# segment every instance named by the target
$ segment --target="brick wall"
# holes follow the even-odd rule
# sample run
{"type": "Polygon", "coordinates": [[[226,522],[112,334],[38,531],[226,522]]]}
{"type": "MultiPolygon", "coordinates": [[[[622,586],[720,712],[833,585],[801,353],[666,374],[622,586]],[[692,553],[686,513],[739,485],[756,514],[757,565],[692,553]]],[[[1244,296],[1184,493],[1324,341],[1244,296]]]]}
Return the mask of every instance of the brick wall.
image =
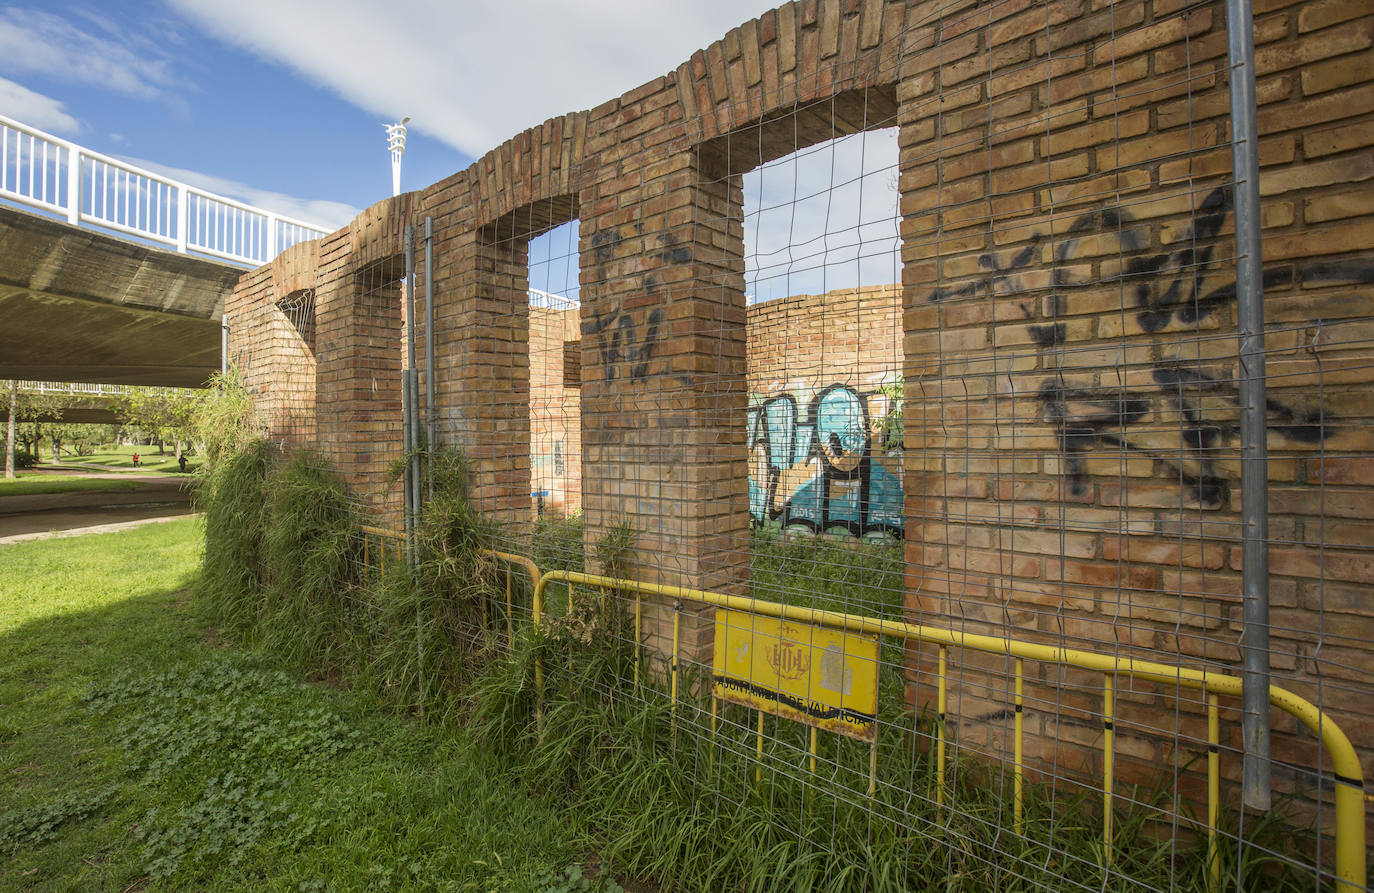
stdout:
{"type": "Polygon", "coordinates": [[[581,470],[581,402],[578,387],[565,384],[565,344],[578,351],[579,327],[578,309],[533,308],[530,312],[530,387],[531,485],[536,509],[565,514],[580,510],[582,489],[581,470]]]}
{"type": "MultiPolygon", "coordinates": [[[[1224,4],[1161,0],[956,3],[802,0],[744,24],[665,75],[590,110],[550,120],[515,137],[444,182],[370,210],[359,223],[319,242],[316,422],[319,442],[355,481],[372,483],[378,462],[399,452],[395,416],[396,298],[355,288],[358,274],[397,254],[400,226],[434,217],[440,432],[473,455],[481,507],[506,520],[528,519],[532,477],[531,341],[524,268],[528,239],[569,220],[580,220],[582,493],[589,541],[622,516],[639,529],[636,575],[737,592],[748,588],[749,394],[740,174],[835,135],[898,124],[905,416],[904,482],[908,616],[919,621],[1185,664],[1237,668],[1240,609],[1236,334],[1224,4]]],[[[1275,680],[1320,703],[1359,743],[1374,740],[1370,662],[1371,415],[1368,352],[1374,267],[1374,64],[1374,10],[1359,2],[1260,0],[1255,10],[1270,392],[1271,562],[1275,680]]],[[[1058,775],[1097,771],[1102,680],[1030,666],[1027,711],[1030,763],[1058,775]]],[[[1154,779],[1199,737],[1200,713],[1156,689],[1122,682],[1117,761],[1125,781],[1154,779]]],[[[950,713],[962,744],[1005,754],[1010,665],[954,653],[950,713]]],[[[230,307],[237,349],[279,324],[262,308],[285,297],[260,272],[246,276],[230,307]]],[[[1317,750],[1291,720],[1276,719],[1275,757],[1311,767],[1317,750]]],[[[909,661],[910,699],[929,704],[934,656],[915,648],[909,661]]],[[[688,622],[685,653],[706,657],[709,623],[688,622]]],[[[653,639],[661,648],[671,609],[652,611],[653,639]]],[[[254,370],[249,376],[268,391],[280,385],[254,370]]],[[[1227,744],[1238,744],[1228,706],[1227,744]]]]}
{"type": "Polygon", "coordinates": [[[256,271],[245,275],[226,303],[226,316],[230,321],[230,360],[241,373],[270,438],[286,447],[313,448],[316,441],[316,364],[314,338],[314,292],[319,256],[319,241],[311,241],[293,247],[256,271]],[[300,323],[310,320],[306,332],[300,323]],[[294,314],[288,312],[294,304],[298,308],[294,314]]]}
{"type": "MultiPolygon", "coordinates": [[[[980,633],[1018,636],[1164,661],[1235,669],[1241,628],[1238,391],[1224,7],[1215,3],[1192,9],[1161,0],[1091,9],[1078,2],[1051,2],[1023,12],[1009,4],[927,25],[909,36],[940,51],[917,54],[901,87],[903,270],[906,295],[908,588],[911,616],[980,633]]],[[[1370,582],[1365,523],[1351,517],[1370,445],[1368,378],[1355,370],[1367,355],[1374,229],[1369,213],[1372,11],[1358,4],[1261,2],[1255,18],[1269,363],[1273,645],[1275,680],[1324,705],[1353,736],[1368,741],[1370,690],[1357,678],[1369,664],[1374,615],[1353,593],[1370,582]]],[[[1036,668],[1027,723],[1037,734],[1027,753],[1047,770],[1098,766],[1100,678],[1074,676],[1068,704],[1055,672],[1036,668]]],[[[1119,770],[1128,781],[1157,784],[1160,766],[1177,765],[1175,740],[1151,733],[1172,702],[1145,685],[1124,699],[1119,770]]],[[[1007,739],[1005,661],[961,670],[950,700],[960,737],[1001,752],[1007,739]]],[[[1293,766],[1311,766],[1311,738],[1287,719],[1276,726],[1273,754],[1293,766]]],[[[1195,705],[1178,718],[1184,741],[1203,735],[1195,705]]],[[[929,697],[924,672],[917,672],[914,697],[929,697]]],[[[913,666],[928,672],[934,655],[922,652],[913,666]]],[[[1297,784],[1279,765],[1280,784],[1297,784]]]]}
{"type": "MultiPolygon", "coordinates": [[[[787,528],[901,535],[903,525],[900,447],[889,443],[888,417],[899,406],[901,374],[901,292],[895,285],[835,290],[822,295],[800,295],[748,306],[746,315],[748,412],[737,420],[744,426],[749,452],[750,513],[754,523],[774,522],[787,528]],[[854,407],[862,439],[842,456],[811,451],[821,416],[854,407]],[[821,514],[807,498],[821,488],[821,514]],[[800,489],[804,498],[794,507],[790,500],[800,489]]],[[[535,490],[548,490],[550,500],[567,512],[581,507],[580,456],[569,460],[562,475],[555,473],[552,446],[581,423],[577,390],[563,387],[563,346],[559,339],[576,339],[577,329],[567,324],[570,312],[534,311],[531,321],[531,413],[534,436],[535,490]]]]}

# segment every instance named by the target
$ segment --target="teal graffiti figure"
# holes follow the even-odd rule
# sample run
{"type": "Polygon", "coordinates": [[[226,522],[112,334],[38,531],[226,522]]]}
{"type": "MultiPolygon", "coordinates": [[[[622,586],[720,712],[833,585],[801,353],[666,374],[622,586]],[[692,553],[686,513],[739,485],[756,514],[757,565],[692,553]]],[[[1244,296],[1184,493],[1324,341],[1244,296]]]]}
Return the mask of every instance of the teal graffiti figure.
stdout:
{"type": "Polygon", "coordinates": [[[836,383],[815,394],[804,418],[800,417],[796,400],[790,393],[773,397],[750,411],[748,446],[751,457],[749,488],[751,515],[756,526],[772,521],[783,527],[800,526],[816,532],[843,531],[855,536],[886,534],[902,537],[904,530],[903,488],[900,478],[885,467],[874,453],[874,443],[881,440],[871,423],[868,403],[851,387],[836,383]]]}

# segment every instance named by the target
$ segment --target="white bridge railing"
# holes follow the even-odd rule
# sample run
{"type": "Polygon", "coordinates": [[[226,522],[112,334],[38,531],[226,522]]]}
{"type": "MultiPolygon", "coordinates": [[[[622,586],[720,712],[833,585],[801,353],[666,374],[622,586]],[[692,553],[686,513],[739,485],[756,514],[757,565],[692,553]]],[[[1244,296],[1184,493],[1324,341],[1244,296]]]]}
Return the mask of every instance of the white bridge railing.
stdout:
{"type": "Polygon", "coordinates": [[[0,197],[63,215],[71,225],[89,224],[171,246],[181,253],[193,252],[229,261],[254,265],[263,264],[291,245],[327,234],[331,230],[269,212],[178,182],[87,149],[0,115],[0,197]]]}
{"type": "Polygon", "coordinates": [[[74,382],[56,382],[17,380],[17,386],[19,390],[31,393],[71,396],[92,397],[120,397],[136,391],[144,391],[160,393],[187,393],[190,389],[152,386],[139,386],[74,382]]]}

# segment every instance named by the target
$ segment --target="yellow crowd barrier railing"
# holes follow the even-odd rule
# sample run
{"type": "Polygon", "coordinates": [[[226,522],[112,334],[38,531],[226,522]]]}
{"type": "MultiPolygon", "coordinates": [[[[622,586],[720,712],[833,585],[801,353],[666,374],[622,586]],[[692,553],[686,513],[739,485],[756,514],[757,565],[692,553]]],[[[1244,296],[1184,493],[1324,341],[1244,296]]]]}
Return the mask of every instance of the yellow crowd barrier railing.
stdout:
{"type": "MultiPolygon", "coordinates": [[[[1220,813],[1220,730],[1218,696],[1240,697],[1243,683],[1240,676],[1013,639],[965,633],[926,625],[765,601],[745,596],[568,571],[543,572],[526,556],[495,550],[485,550],[507,566],[505,583],[507,636],[513,642],[512,568],[526,570],[533,584],[532,621],[537,628],[543,621],[545,588],[556,581],[574,586],[634,593],[635,639],[641,642],[643,596],[708,605],[837,630],[933,644],[937,647],[937,802],[943,806],[946,800],[948,651],[953,647],[1013,658],[1014,691],[1013,814],[1017,833],[1024,831],[1024,759],[1023,743],[1024,661],[1031,660],[1101,673],[1103,678],[1103,830],[1105,863],[1112,862],[1113,750],[1115,711],[1115,679],[1123,677],[1197,689],[1205,697],[1207,713],[1207,788],[1208,882],[1213,891],[1221,888],[1218,824],[1220,813]]],[[[1353,893],[1366,889],[1366,827],[1363,771],[1355,750],[1345,733],[1313,703],[1279,686],[1270,685],[1270,703],[1300,721],[1316,735],[1330,755],[1334,785],[1336,875],[1338,893],[1353,893]]],[[[679,611],[674,611],[670,696],[676,705],[678,689],[679,611]]],[[[398,539],[397,532],[364,527],[366,534],[398,539]]],[[[536,686],[542,695],[543,665],[536,662],[536,686]]],[[[639,656],[636,648],[635,677],[639,678],[639,656]]],[[[811,728],[812,748],[817,730],[811,728]]]]}
{"type": "MultiPolygon", "coordinates": [[[[1243,683],[1239,676],[1012,639],[964,633],[931,626],[758,600],[754,598],[570,571],[552,571],[538,576],[533,599],[533,623],[540,625],[545,587],[556,582],[598,589],[635,593],[636,640],[640,642],[639,623],[643,595],[706,605],[838,630],[934,644],[938,649],[937,710],[937,798],[942,805],[945,800],[947,676],[948,651],[953,647],[1014,658],[1015,691],[1014,748],[1014,819],[1019,832],[1023,827],[1024,805],[1023,725],[1022,721],[1024,660],[1033,660],[1097,672],[1103,675],[1104,831],[1105,863],[1112,861],[1113,744],[1115,713],[1115,680],[1121,676],[1200,690],[1206,698],[1208,721],[1208,802],[1209,886],[1221,889],[1218,830],[1220,789],[1218,696],[1240,697],[1243,683]]],[[[1319,738],[1331,758],[1335,795],[1335,872],[1339,893],[1351,893],[1366,889],[1366,847],[1363,772],[1355,750],[1345,733],[1312,703],[1290,691],[1270,685],[1270,704],[1297,718],[1319,738]]],[[[670,660],[671,694],[675,702],[678,685],[678,636],[675,610],[673,655],[670,660]]]]}
{"type": "Polygon", "coordinates": [[[371,541],[378,539],[384,541],[374,548],[380,569],[385,570],[388,555],[394,552],[394,556],[398,562],[403,558],[404,542],[403,534],[393,530],[371,526],[364,525],[359,528],[362,534],[363,566],[370,566],[374,547],[371,541]],[[386,540],[392,541],[392,545],[388,547],[386,540]]]}

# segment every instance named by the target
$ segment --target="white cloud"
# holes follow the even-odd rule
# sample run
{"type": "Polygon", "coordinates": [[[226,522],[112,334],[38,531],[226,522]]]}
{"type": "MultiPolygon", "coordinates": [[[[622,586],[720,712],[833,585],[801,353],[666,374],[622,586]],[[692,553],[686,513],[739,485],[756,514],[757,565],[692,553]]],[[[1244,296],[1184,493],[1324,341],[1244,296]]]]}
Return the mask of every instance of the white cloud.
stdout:
{"type": "Polygon", "coordinates": [[[662,0],[625,3],[614,0],[507,0],[485,3],[455,3],[450,0],[297,0],[287,3],[276,0],[169,0],[172,6],[221,39],[289,67],[384,121],[411,114],[413,127],[476,157],[523,129],[560,114],[593,107],[670,70],[734,26],[775,6],[775,0],[698,0],[692,4],[662,0]]]}
{"type": "Polygon", "coordinates": [[[746,266],[746,291],[755,302],[799,294],[818,294],[841,288],[899,283],[900,271],[896,175],[899,154],[895,127],[856,134],[822,143],[756,168],[743,177],[746,266]]]}
{"type": "Polygon", "coordinates": [[[62,102],[29,89],[8,79],[0,78],[0,112],[39,129],[66,135],[75,135],[80,129],[80,123],[66,111],[62,102]]]}
{"type": "Polygon", "coordinates": [[[55,78],[89,84],[144,99],[164,97],[175,82],[170,57],[145,35],[121,33],[116,25],[105,20],[92,22],[103,35],[88,33],[66,19],[45,11],[15,7],[0,9],[0,70],[41,74],[55,78]]]}
{"type": "Polygon", "coordinates": [[[317,225],[329,229],[335,229],[348,223],[359,214],[361,209],[340,202],[301,198],[259,188],[229,179],[191,170],[177,168],[138,158],[122,158],[128,163],[183,183],[306,223],[317,225]]]}

